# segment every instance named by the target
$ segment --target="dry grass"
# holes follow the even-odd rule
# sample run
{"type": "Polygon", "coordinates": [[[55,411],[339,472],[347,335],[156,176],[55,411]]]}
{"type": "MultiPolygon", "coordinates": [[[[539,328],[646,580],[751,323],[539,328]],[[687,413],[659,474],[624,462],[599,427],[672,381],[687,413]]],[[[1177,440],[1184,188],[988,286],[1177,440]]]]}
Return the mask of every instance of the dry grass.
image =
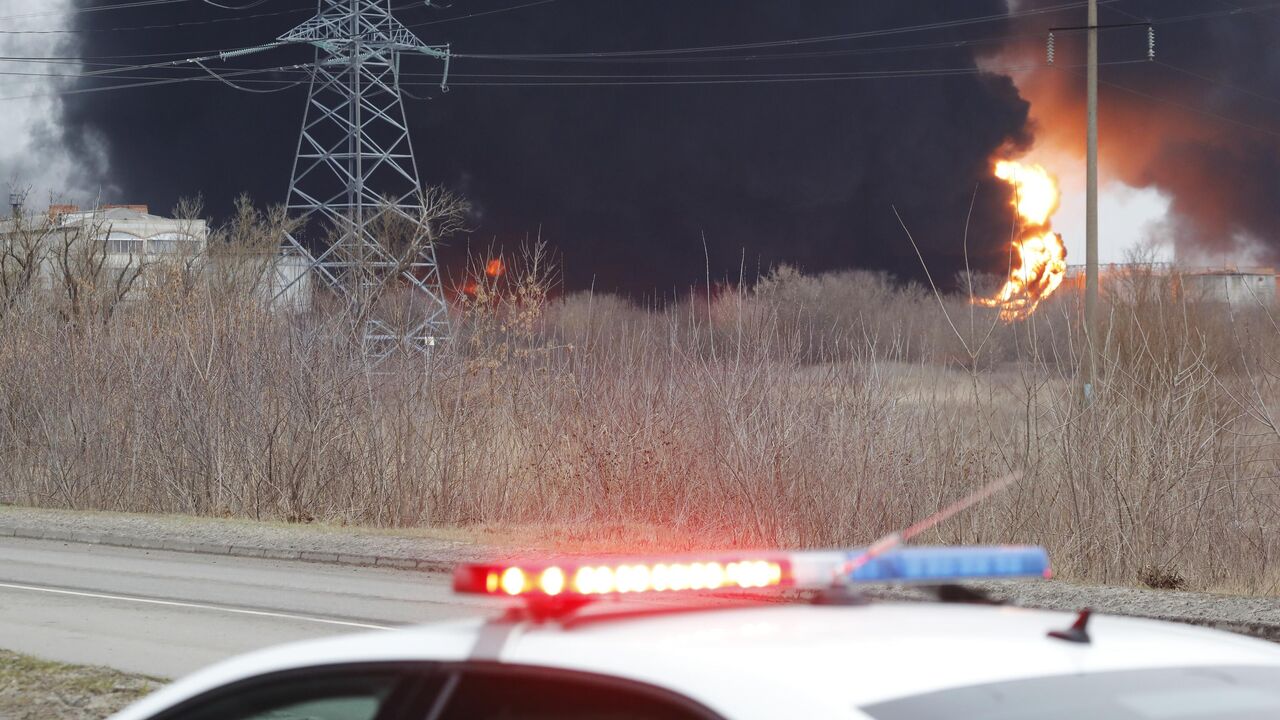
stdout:
{"type": "Polygon", "coordinates": [[[9,720],[90,720],[110,715],[160,686],[159,681],[141,676],[127,674],[104,668],[70,665],[46,661],[0,649],[0,717],[9,720]]]}
{"type": "Polygon", "coordinates": [[[1106,333],[1099,340],[1103,371],[1091,403],[1082,402],[1076,377],[1084,348],[1075,298],[1063,292],[1024,324],[1004,325],[960,296],[941,298],[859,273],[809,277],[781,270],[755,286],[643,310],[610,295],[552,296],[554,272],[543,255],[508,258],[507,275],[477,279],[476,293],[456,313],[456,340],[429,359],[402,356],[371,370],[339,317],[272,314],[252,295],[197,281],[164,298],[162,284],[150,283],[146,302],[127,302],[103,322],[68,324],[41,302],[13,303],[0,321],[0,501],[35,505],[399,527],[464,526],[559,549],[747,545],[815,546],[866,543],[1013,469],[1025,476],[1012,490],[942,527],[928,540],[940,542],[1034,542],[1049,545],[1061,575],[1084,580],[1130,583],[1177,576],[1189,588],[1275,594],[1278,513],[1280,334],[1269,313],[1182,300],[1167,279],[1149,277],[1108,299],[1106,333]]]}

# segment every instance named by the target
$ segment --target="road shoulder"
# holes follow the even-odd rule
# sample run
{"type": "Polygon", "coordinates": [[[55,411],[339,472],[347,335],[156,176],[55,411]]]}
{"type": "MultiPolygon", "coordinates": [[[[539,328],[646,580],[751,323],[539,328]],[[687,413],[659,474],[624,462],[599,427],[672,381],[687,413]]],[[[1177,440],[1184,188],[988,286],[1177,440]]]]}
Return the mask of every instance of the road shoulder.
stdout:
{"type": "MultiPolygon", "coordinates": [[[[411,530],[391,531],[317,524],[295,525],[247,520],[77,511],[0,506],[0,537],[6,536],[144,549],[373,567],[448,573],[458,562],[517,554],[512,550],[451,538],[445,531],[411,530]]],[[[1067,611],[1088,607],[1098,612],[1189,623],[1280,641],[1280,597],[1249,597],[1128,587],[1084,585],[1054,580],[985,584],[995,598],[1018,606],[1067,611]]],[[[918,597],[909,591],[895,595],[903,599],[918,597]]]]}

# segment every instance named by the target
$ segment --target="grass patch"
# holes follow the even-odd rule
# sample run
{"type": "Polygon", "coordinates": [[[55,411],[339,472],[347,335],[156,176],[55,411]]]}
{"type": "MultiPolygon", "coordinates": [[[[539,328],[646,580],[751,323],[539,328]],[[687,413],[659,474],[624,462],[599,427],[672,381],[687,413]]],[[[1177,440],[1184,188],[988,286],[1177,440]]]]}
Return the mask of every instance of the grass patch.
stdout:
{"type": "Polygon", "coordinates": [[[106,668],[74,665],[43,660],[0,649],[0,718],[7,720],[79,720],[83,718],[100,718],[115,712],[159,687],[162,681],[152,678],[124,673],[106,668]]]}

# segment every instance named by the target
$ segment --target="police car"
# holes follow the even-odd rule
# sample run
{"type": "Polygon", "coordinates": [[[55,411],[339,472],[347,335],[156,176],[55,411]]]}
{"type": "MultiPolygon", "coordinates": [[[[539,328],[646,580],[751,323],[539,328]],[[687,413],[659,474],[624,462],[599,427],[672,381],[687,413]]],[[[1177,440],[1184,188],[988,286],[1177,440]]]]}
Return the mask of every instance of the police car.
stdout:
{"type": "Polygon", "coordinates": [[[461,720],[465,719],[594,720],[834,718],[1012,720],[1027,718],[1153,719],[1280,718],[1280,645],[1209,630],[1152,621],[1035,611],[984,603],[975,594],[952,590],[940,594],[963,603],[876,603],[859,597],[860,583],[911,582],[942,589],[969,578],[1048,577],[1048,558],[1040,547],[994,547],[899,547],[874,555],[865,550],[523,562],[459,566],[453,582],[457,593],[511,598],[509,611],[493,619],[454,622],[301,643],[263,651],[222,663],[171,685],[116,715],[116,720],[461,720]],[[787,601],[758,594],[787,588],[787,601]]]}

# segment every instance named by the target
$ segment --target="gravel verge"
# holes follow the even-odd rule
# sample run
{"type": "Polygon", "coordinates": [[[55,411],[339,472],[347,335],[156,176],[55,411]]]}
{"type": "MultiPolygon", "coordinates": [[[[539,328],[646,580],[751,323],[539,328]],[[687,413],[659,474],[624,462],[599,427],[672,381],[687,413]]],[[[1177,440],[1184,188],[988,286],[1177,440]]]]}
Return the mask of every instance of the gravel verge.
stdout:
{"type": "MultiPolygon", "coordinates": [[[[448,573],[456,562],[518,553],[519,549],[501,549],[430,534],[434,531],[383,531],[374,529],[317,525],[290,525],[242,520],[71,511],[0,506],[0,535],[137,548],[354,565],[379,566],[448,573]]],[[[1020,606],[1067,611],[1088,607],[1098,612],[1191,623],[1280,641],[1280,598],[1245,597],[1178,591],[1165,591],[1128,587],[1079,585],[1060,581],[1008,581],[974,584],[996,599],[1020,606]]],[[[922,599],[927,596],[917,590],[897,589],[872,592],[873,596],[898,599],[922,599]]]]}
{"type": "Polygon", "coordinates": [[[106,717],[161,686],[162,682],[152,678],[124,673],[100,667],[80,666],[44,661],[0,649],[0,720],[86,720],[106,717]]]}
{"type": "MultiPolygon", "coordinates": [[[[1280,642],[1280,598],[1247,597],[1180,591],[1168,591],[1131,587],[1086,585],[1054,580],[1019,580],[970,583],[965,585],[981,592],[994,601],[1023,607],[1070,612],[1088,608],[1100,613],[1177,622],[1213,628],[1280,642]]],[[[899,600],[928,600],[935,596],[920,590],[907,587],[877,589],[869,593],[872,597],[899,600]]]]}
{"type": "Polygon", "coordinates": [[[300,525],[232,519],[74,511],[0,506],[0,535],[145,549],[366,566],[381,566],[448,573],[456,562],[492,554],[476,544],[422,533],[381,531],[374,529],[319,525],[300,525]]]}

